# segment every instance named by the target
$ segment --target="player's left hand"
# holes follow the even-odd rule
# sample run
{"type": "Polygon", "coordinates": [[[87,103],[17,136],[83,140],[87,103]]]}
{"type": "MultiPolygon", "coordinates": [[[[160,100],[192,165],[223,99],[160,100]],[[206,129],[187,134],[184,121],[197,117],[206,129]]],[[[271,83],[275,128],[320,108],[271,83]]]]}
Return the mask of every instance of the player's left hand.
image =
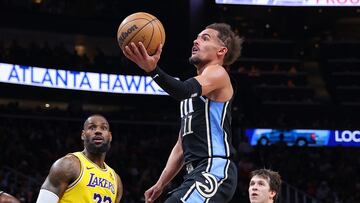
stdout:
{"type": "Polygon", "coordinates": [[[163,187],[161,187],[156,184],[153,186],[144,193],[145,201],[145,203],[152,203],[161,195],[163,191],[163,187]]]}
{"type": "Polygon", "coordinates": [[[155,54],[151,56],[149,56],[142,42],[139,42],[137,46],[135,43],[131,42],[130,45],[126,46],[125,47],[123,51],[124,55],[129,59],[135,63],[142,69],[147,72],[151,72],[152,71],[156,68],[158,61],[159,61],[162,50],[162,44],[159,45],[155,54]]]}

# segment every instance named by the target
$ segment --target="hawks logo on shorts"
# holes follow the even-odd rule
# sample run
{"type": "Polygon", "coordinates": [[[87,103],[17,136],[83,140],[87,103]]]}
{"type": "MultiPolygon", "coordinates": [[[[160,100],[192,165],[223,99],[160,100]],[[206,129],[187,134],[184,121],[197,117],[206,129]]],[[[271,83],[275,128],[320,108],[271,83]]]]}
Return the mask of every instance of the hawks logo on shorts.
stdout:
{"type": "Polygon", "coordinates": [[[212,197],[216,192],[218,188],[218,184],[217,180],[215,176],[209,173],[205,172],[202,173],[202,174],[205,179],[205,184],[196,180],[195,185],[197,190],[203,197],[208,198],[212,197]]]}

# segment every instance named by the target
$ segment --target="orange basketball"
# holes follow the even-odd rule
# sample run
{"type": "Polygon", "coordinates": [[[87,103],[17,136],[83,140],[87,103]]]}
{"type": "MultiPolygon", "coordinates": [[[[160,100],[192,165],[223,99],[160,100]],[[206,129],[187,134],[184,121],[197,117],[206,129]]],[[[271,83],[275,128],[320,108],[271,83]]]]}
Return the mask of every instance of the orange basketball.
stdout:
{"type": "Polygon", "coordinates": [[[117,37],[118,43],[121,49],[122,49],[131,42],[133,42],[137,45],[138,42],[142,42],[146,49],[148,54],[151,55],[155,54],[158,46],[160,43],[165,44],[165,31],[163,26],[161,22],[154,16],[150,14],[143,12],[139,12],[130,15],[123,20],[120,25],[117,32],[117,37]]]}

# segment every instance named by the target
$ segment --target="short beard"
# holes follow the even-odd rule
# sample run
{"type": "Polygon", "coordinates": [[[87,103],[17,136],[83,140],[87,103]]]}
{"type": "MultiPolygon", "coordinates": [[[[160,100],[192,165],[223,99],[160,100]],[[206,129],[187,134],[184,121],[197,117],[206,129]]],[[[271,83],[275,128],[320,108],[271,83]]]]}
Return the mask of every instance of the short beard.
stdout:
{"type": "Polygon", "coordinates": [[[86,149],[92,154],[100,155],[107,152],[110,148],[111,145],[110,142],[106,142],[99,146],[96,145],[92,143],[91,144],[89,140],[85,140],[84,144],[86,149]]]}
{"type": "Polygon", "coordinates": [[[198,66],[201,62],[200,58],[193,56],[195,57],[189,57],[189,63],[196,66],[197,64],[198,66]]]}

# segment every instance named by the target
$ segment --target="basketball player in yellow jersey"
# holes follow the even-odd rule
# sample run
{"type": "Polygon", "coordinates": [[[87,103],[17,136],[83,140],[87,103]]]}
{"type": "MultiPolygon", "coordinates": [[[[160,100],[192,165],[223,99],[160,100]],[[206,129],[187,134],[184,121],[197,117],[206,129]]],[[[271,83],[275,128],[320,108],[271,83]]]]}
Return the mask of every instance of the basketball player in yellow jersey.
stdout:
{"type": "Polygon", "coordinates": [[[113,169],[108,166],[105,162],[106,153],[109,149],[112,138],[108,122],[102,115],[93,115],[88,117],[84,124],[81,138],[84,142],[84,150],[80,152],[71,153],[61,158],[54,163],[51,168],[48,176],[42,186],[36,203],[119,203],[123,192],[122,184],[120,178],[113,169]]]}

